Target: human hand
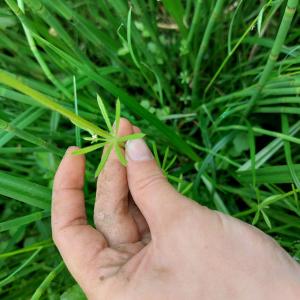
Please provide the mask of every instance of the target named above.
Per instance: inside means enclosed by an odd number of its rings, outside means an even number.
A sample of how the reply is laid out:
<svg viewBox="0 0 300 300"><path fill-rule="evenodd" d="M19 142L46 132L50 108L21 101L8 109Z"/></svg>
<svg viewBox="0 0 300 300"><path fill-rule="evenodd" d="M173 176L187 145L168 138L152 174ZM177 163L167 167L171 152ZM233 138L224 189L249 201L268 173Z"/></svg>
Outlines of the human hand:
<svg viewBox="0 0 300 300"><path fill-rule="evenodd" d="M107 299L136 300L159 299L168 300L185 299L189 300L198 299L300 299L300 267L275 241L254 227L218 212L210 210L179 194L167 181L156 164L150 151L142 140L133 140L126 145L127 167L121 165L115 153L111 153L105 167L98 178L94 217L96 229L87 224L83 192L85 160L83 155L77 156L72 155L73 147L69 148L59 167L55 177L53 193L52 214L52 224L53 238L69 270L86 294L89 299ZM138 128L134 127L125 119L121 119L119 135L125 135L138 132Z"/></svg>

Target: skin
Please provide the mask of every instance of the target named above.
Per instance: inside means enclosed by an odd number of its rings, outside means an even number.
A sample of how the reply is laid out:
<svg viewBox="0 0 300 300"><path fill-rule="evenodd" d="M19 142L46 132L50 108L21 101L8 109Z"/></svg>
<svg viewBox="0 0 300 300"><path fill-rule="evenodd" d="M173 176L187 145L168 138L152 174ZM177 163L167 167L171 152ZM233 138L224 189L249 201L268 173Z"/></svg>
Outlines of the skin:
<svg viewBox="0 0 300 300"><path fill-rule="evenodd" d="M256 228L231 217L204 207L179 194L167 181L156 164L148 149L142 159L136 160L132 159L132 147L126 146L125 152L128 162L127 167L122 167L113 151L97 181L97 193L94 211L95 228L87 224L83 192L85 165L84 155L75 156L70 153L77 147L69 147L56 173L53 191L52 214L52 229L54 241L71 273L89 299L153 300L200 299L206 300L225 299L300 299L300 267L274 240ZM120 136L140 131L125 119L121 119L119 132Z"/></svg>

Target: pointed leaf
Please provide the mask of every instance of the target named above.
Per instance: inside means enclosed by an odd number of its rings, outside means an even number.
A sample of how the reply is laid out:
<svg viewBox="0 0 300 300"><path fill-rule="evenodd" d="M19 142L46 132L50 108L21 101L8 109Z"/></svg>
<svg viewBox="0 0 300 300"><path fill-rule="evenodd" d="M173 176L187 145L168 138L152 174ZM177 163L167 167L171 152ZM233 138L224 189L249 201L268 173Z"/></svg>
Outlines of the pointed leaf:
<svg viewBox="0 0 300 300"><path fill-rule="evenodd" d="M73 87L74 105L75 113L77 116L79 115L78 106L77 90L76 77L77 76L73 76ZM75 131L76 145L81 148L81 143L80 128L77 126L75 126Z"/></svg>
<svg viewBox="0 0 300 300"><path fill-rule="evenodd" d="M83 148L76 150L75 150L71 153L74 155L79 155L91 152L104 146L107 143L99 143L97 144L96 144Z"/></svg>
<svg viewBox="0 0 300 300"><path fill-rule="evenodd" d="M185 195L192 187L193 186L193 182L190 182L181 192L181 194Z"/></svg>
<svg viewBox="0 0 300 300"><path fill-rule="evenodd" d="M119 129L120 119L121 112L120 101L118 97L116 104L115 117L115 132L117 133Z"/></svg>
<svg viewBox="0 0 300 300"><path fill-rule="evenodd" d="M167 161L169 153L169 147L167 147L165 151L163 160L162 165L162 169L165 170L165 168Z"/></svg>
<svg viewBox="0 0 300 300"><path fill-rule="evenodd" d="M152 144L153 152L156 162L161 169L161 164L159 158L156 144L154 141Z"/></svg>
<svg viewBox="0 0 300 300"><path fill-rule="evenodd" d="M177 158L177 155L174 155L174 156L167 166L166 165L165 171L169 170L170 166L171 168L175 162Z"/></svg>
<svg viewBox="0 0 300 300"><path fill-rule="evenodd" d="M104 105L103 101L99 95L97 93L97 101L102 115L104 119L106 124L109 131L110 132L114 131L112 130L112 126L108 116L108 114Z"/></svg>
<svg viewBox="0 0 300 300"><path fill-rule="evenodd" d="M255 225L257 222L259 218L260 214L260 210L258 209L256 212L256 213L252 222L252 225Z"/></svg>
<svg viewBox="0 0 300 300"><path fill-rule="evenodd" d="M113 144L110 144L107 149L104 149L104 151L102 155L101 160L99 164L95 173L95 177L97 177L100 173L104 167L105 164L113 147Z"/></svg>
<svg viewBox="0 0 300 300"><path fill-rule="evenodd" d="M128 12L127 21L127 41L128 49L133 61L137 67L138 68L140 69L141 67L135 55L132 47L131 34L131 22L132 16L131 18L132 12L132 8L131 6Z"/></svg>
<svg viewBox="0 0 300 300"><path fill-rule="evenodd" d="M258 33L261 38L262 35L262 26L263 16L265 8L265 6L263 6L259 13L258 19L257 21L257 25Z"/></svg>
<svg viewBox="0 0 300 300"><path fill-rule="evenodd" d="M114 148L117 156L122 165L125 166L127 165L127 161L124 156L120 148L120 146L116 144Z"/></svg>
<svg viewBox="0 0 300 300"><path fill-rule="evenodd" d="M180 184L184 183L184 180L181 178L176 177L168 174L167 177L169 179L175 182Z"/></svg>
<svg viewBox="0 0 300 300"><path fill-rule="evenodd" d="M139 139L144 137L146 135L143 133L133 133L135 134L126 135L118 138L118 142L124 142L130 140Z"/></svg>
<svg viewBox="0 0 300 300"><path fill-rule="evenodd" d="M269 218L265 212L263 211L265 210L261 210L262 215L265 222L270 229L272 229L272 226Z"/></svg>

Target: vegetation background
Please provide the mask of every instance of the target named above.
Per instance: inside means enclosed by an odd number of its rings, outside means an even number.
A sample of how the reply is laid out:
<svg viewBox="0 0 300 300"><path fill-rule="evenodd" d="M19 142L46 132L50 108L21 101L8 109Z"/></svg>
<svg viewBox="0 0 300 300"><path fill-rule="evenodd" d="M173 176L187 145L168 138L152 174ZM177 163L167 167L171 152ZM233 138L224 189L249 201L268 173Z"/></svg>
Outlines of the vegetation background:
<svg viewBox="0 0 300 300"><path fill-rule="evenodd" d="M56 110L49 110L41 99L50 99L94 124L105 127L105 121L99 112L96 97L97 92L103 98L112 122L116 98L120 98L122 114L142 129L169 179L178 190L201 204L252 223L277 240L296 260L300 260L300 210L298 196L300 189L299 138L300 90L300 24L298 0L243 0L161 0L79 0L75 1L55 0L5 0L0 3L0 299L85 299L64 266L51 238L50 217L51 187L56 168L66 148L70 145L89 145L83 138L90 135L81 130ZM91 218L95 193L94 167L99 163L100 150L87 155L88 159L85 190L88 213Z"/></svg>

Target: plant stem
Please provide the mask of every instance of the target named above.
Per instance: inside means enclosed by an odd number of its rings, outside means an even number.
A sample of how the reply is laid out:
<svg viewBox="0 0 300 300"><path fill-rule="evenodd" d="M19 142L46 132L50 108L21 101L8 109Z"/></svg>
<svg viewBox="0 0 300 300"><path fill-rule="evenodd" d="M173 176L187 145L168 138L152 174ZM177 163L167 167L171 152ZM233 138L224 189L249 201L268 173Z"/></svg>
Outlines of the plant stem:
<svg viewBox="0 0 300 300"><path fill-rule="evenodd" d="M31 299L32 300L36 300L40 299L40 298L44 292L59 273L63 270L64 266L65 266L63 261L61 261L47 276L36 290Z"/></svg>
<svg viewBox="0 0 300 300"><path fill-rule="evenodd" d="M188 33L187 42L188 48L190 45L192 40L195 33L196 28L199 23L200 19L200 16L201 8L203 0L196 0L196 4L195 11L192 21L192 23L190 29Z"/></svg>
<svg viewBox="0 0 300 300"><path fill-rule="evenodd" d="M60 105L45 95L35 90L24 84L19 80L15 78L6 72L0 69L0 82L9 86L33 98L37 102L46 107L52 110L56 111L60 113L67 118L72 122L81 128L86 129L84 130L90 131L97 135L105 137L109 137L109 134L92 123L86 120Z"/></svg>
<svg viewBox="0 0 300 300"><path fill-rule="evenodd" d="M260 78L255 92L250 99L248 106L244 114L246 116L248 115L255 104L262 91L268 80L276 62L278 58L289 29L298 4L299 0L288 0L283 18L282 19L277 35L270 53L268 59L267 63L264 68L264 69Z"/></svg>
<svg viewBox="0 0 300 300"><path fill-rule="evenodd" d="M199 84L199 80L201 65L203 58L205 50L206 51L212 31L216 21L218 18L222 10L224 4L224 0L217 0L217 2L215 5L205 30L204 35L201 42L196 59L195 66L193 74L192 91L192 105L194 108L197 104L197 98L199 95L200 86Z"/></svg>

